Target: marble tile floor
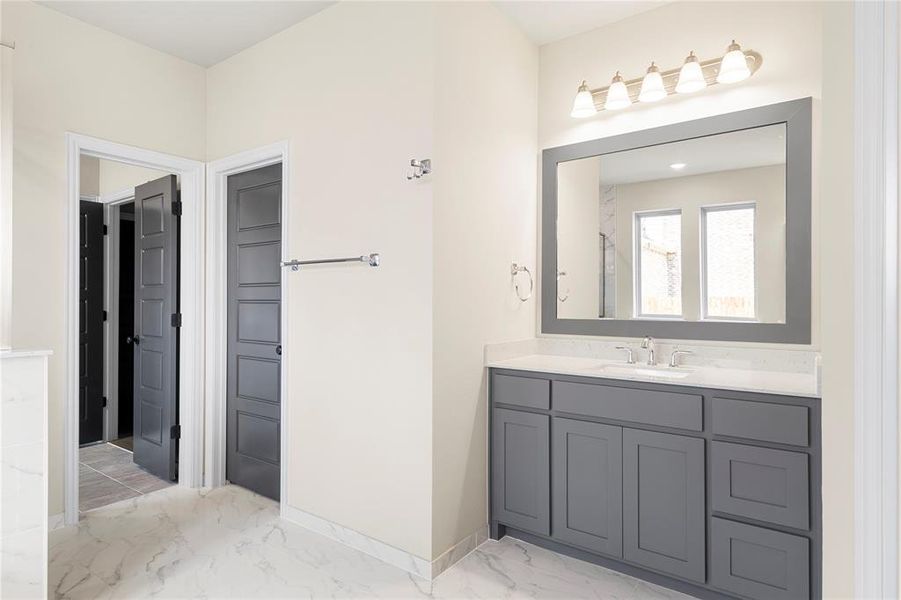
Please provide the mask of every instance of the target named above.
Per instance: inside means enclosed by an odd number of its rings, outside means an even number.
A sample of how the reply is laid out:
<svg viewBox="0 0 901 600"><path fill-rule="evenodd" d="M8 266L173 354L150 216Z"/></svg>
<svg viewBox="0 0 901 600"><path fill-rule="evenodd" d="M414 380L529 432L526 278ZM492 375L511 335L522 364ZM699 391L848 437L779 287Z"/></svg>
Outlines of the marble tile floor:
<svg viewBox="0 0 901 600"><path fill-rule="evenodd" d="M79 510L82 514L93 509L172 486L174 482L165 481L149 473L134 463L132 453L112 444L103 443L79 448Z"/></svg>
<svg viewBox="0 0 901 600"><path fill-rule="evenodd" d="M49 598L418 598L515 598L596 599L603 598L680 599L689 597L585 562L574 560L510 538L486 542L432 582L425 581L377 559L279 518L277 503L233 485L211 490L194 490L175 486L85 513L79 525L53 531L50 538Z"/></svg>

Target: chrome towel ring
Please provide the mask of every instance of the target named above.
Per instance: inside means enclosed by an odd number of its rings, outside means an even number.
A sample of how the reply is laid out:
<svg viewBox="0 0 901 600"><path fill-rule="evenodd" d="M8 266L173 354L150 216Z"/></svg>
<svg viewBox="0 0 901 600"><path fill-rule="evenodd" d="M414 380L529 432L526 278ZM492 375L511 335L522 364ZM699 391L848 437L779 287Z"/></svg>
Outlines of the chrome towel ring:
<svg viewBox="0 0 901 600"><path fill-rule="evenodd" d="M565 295L562 298L560 295L560 282L562 278L567 276L567 271L558 271L556 280L557 282L557 298L561 303L566 302L570 294L569 288L567 287Z"/></svg>
<svg viewBox="0 0 901 600"><path fill-rule="evenodd" d="M533 291L534 283L532 275L530 271L526 266L518 264L514 262L511 266L511 275L517 296L521 302L525 302L531 298ZM529 278L529 287L528 292L524 297L520 289L516 277L517 274L523 272L527 274Z"/></svg>

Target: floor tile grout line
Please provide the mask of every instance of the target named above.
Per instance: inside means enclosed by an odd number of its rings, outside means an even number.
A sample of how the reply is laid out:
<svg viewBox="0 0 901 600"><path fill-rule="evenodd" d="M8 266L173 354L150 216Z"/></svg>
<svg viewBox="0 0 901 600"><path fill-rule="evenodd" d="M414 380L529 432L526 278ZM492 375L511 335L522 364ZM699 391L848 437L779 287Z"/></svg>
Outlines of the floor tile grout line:
<svg viewBox="0 0 901 600"><path fill-rule="evenodd" d="M80 462L79 464L84 466L119 484L128 489L140 495L144 495L144 492L142 492L129 486L126 484L112 477L107 474L95 469L89 465Z"/></svg>

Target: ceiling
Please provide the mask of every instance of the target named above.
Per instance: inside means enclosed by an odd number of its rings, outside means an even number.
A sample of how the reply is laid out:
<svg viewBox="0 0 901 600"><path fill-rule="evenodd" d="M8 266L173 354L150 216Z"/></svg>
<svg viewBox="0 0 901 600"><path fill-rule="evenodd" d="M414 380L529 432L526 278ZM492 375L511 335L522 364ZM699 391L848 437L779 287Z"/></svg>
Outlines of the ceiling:
<svg viewBox="0 0 901 600"><path fill-rule="evenodd" d="M600 185L626 184L773 165L786 163L785 124L761 127L613 153L581 160L597 161L600 175ZM680 163L686 165L680 170L674 170L671 165Z"/></svg>
<svg viewBox="0 0 901 600"><path fill-rule="evenodd" d="M237 0L233 1L207 0L45 0L38 3L75 18L137 42L204 67L211 66L281 31L334 4L328 1Z"/></svg>
<svg viewBox="0 0 901 600"><path fill-rule="evenodd" d="M597 28L658 7L666 3L660 0L632 0L628 1L616 0L572 1L567 0L494 0L494 4L523 30L532 41L539 45L552 42Z"/></svg>
<svg viewBox="0 0 901 600"><path fill-rule="evenodd" d="M330 1L282 0L39 0L40 4L92 25L201 66L209 67L317 13L336 2ZM591 0L581 1L559 0L495 0L493 4L519 26L532 41L540 45L603 26L664 4L662 0Z"/></svg>

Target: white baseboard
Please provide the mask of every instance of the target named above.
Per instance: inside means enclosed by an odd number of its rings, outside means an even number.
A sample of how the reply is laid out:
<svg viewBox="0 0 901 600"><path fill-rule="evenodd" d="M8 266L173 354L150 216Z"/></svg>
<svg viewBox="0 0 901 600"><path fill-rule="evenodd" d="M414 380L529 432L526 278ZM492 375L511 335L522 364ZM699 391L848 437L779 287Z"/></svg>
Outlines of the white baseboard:
<svg viewBox="0 0 901 600"><path fill-rule="evenodd" d="M281 508L281 517L286 520L341 543L426 580L431 580L478 547L488 536L488 529L487 525L460 541L434 561L430 561L370 537L359 532L282 503Z"/></svg>
<svg viewBox="0 0 901 600"><path fill-rule="evenodd" d="M65 517L64 513L57 513L59 514L52 515L48 517L48 532L65 527Z"/></svg>

